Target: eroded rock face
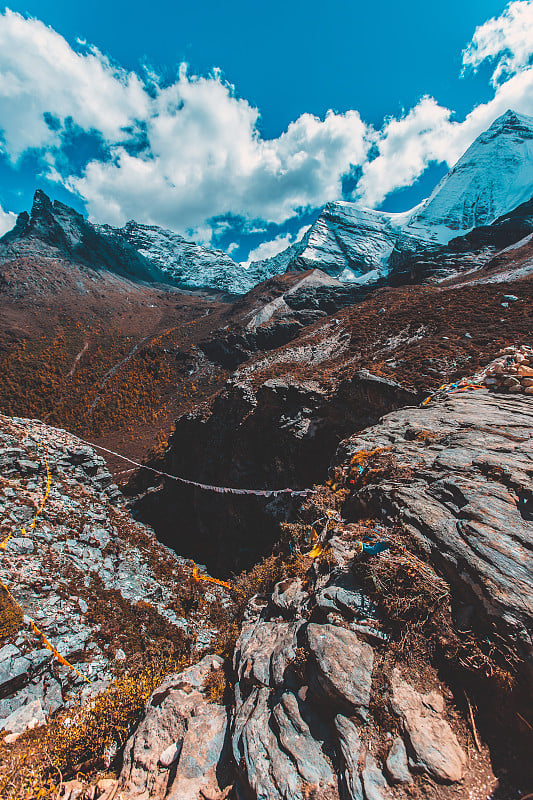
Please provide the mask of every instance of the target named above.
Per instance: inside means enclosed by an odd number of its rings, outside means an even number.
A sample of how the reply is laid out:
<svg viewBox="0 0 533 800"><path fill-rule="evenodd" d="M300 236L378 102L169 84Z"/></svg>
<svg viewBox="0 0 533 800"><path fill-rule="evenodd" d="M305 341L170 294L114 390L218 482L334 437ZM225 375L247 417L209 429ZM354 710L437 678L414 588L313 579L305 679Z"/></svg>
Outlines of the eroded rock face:
<svg viewBox="0 0 533 800"><path fill-rule="evenodd" d="M207 625L178 615L173 607L177 589L174 573L180 568L191 569L187 562L159 543L150 528L133 521L103 459L74 436L34 420L13 419L0 415L0 543L12 535L1 552L0 579L8 587L21 608L11 607L4 590L0 589L3 605L13 616L12 624L2 615L0 658L0 727L14 734L43 721L63 707L88 700L111 682L115 666L127 667L133 654L128 643L115 640L121 635L119 611L131 619L148 612L167 637L187 643L189 636L203 648L213 636ZM58 662L29 625L30 617L48 640L88 681ZM46 463L50 471L50 491L32 527L33 516L42 503L47 487Z"/></svg>
<svg viewBox="0 0 533 800"><path fill-rule="evenodd" d="M247 488L308 488L323 477L339 440L347 433L365 426L387 411L417 399L417 394L361 369L353 378L329 387L317 380L269 379L254 386L253 373L236 374L208 409L185 415L179 419L160 468L167 472L218 486L233 486ZM158 490L151 490L134 502L135 515L153 525L161 539L183 555L188 555L194 541L195 556L213 571L236 570L250 566L258 556L268 550L277 536L279 523L293 517L300 504L299 500L284 496L271 499L244 497L233 500L231 496L205 492L167 480ZM190 536L190 529L196 531L193 541Z"/></svg>
<svg viewBox="0 0 533 800"><path fill-rule="evenodd" d="M213 670L221 669L222 660L215 656L205 656L198 664L179 673L169 676L153 694L147 703L144 718L126 745L120 779L120 787L126 797L132 800L158 800L167 797L172 800L198 800L201 791L217 793L220 789L217 778L217 769L222 766L228 720L226 710L223 706L208 703L204 695L204 681Z"/></svg>
<svg viewBox="0 0 533 800"><path fill-rule="evenodd" d="M354 488L351 511L374 514L386 520L398 519L454 588L458 614L481 613L528 659L532 656L530 633L533 625L533 592L531 578L533 567L533 494L531 477L533 470L533 405L529 397L518 395L508 396L473 390L439 396L425 406L397 411L386 416L375 426L344 441L339 448L335 461L346 462L357 452L382 448L398 464L409 469L391 479L381 475L378 482L362 479Z"/></svg>
<svg viewBox="0 0 533 800"><path fill-rule="evenodd" d="M308 573L305 593L298 578L281 582L260 604L254 597L235 650L235 710L232 725L233 755L240 783L255 798L302 800L313 790L321 797L348 797L352 800L385 800L392 797L392 788L415 780L408 766L407 749L411 755L412 770L424 773L438 783L458 782L464 777L465 753L446 717L443 696L435 689L421 694L401 678L399 670L392 672L389 689L379 689L391 712L398 717L401 735L395 737L373 717L372 701L382 677L373 691L374 668L377 654L372 642L379 646L386 638L384 621L360 588L357 603L346 603L345 594L357 595L351 566L357 558L356 534L339 522L327 545L332 570L325 574L315 567ZM391 741L385 764L375 755L385 734ZM326 585L332 601L319 605ZM290 606L284 602L284 594L290 595Z"/></svg>
<svg viewBox="0 0 533 800"><path fill-rule="evenodd" d="M370 699L374 650L362 637L348 628L348 619L364 623L367 611L364 605L357 611L335 606L337 624L331 624L333 606L322 610L316 603L317 590L326 582L332 591L337 583L341 595L348 583L346 562L339 546L335 549L338 564L328 580L318 574L304 592L300 578L280 582L262 603L252 600L235 652L234 663L237 679L233 725L233 754L240 782L253 797L302 800L314 792L320 797L337 798L345 792L354 800L363 800L360 757L366 751L360 733L361 721L367 717ZM310 615L322 621L309 622Z"/></svg>
<svg viewBox="0 0 533 800"><path fill-rule="evenodd" d="M449 725L442 717L444 706L442 695L435 691L427 694L420 694L408 683L402 679L399 670L394 669L391 677L392 695L391 708L399 716L414 754L417 765L440 781L453 782L458 781L463 777L466 765L466 755Z"/></svg>
<svg viewBox="0 0 533 800"><path fill-rule="evenodd" d="M530 528L526 477L530 474L530 452L520 447L530 439L531 421L524 398L495 397L481 390L437 399L428 405L391 413L377 425L343 444L345 461L362 449L393 453L392 470L373 482L363 467L349 503L324 510L322 497L309 503L323 515L316 524L324 558L316 558L305 573L280 581L268 595L256 595L248 604L234 654L234 704L229 709L206 705L200 678L190 671L166 680L154 695L145 717L127 747L122 786L135 797L182 798L222 797L227 787L219 775L230 761L236 796L260 800L303 800L315 796L335 800L390 800L421 791L432 800L472 791L464 753L471 737L460 707L453 707L453 696L427 656L417 671L397 649L398 660L391 663L390 651L396 636L375 593L369 598L361 559L400 560L405 557L394 545L389 551L364 550L362 537L393 544L398 516L416 543L423 543L428 560L418 559L430 581L446 594L451 586L455 615L487 606L481 602L505 576L507 558L496 535L514 537L515 548ZM521 641L507 621L523 612L501 594L494 598L513 612L496 619L512 644ZM482 741L480 752L472 757L488 783L495 780L488 749ZM488 552L485 540L471 533L473 525L488 527L487 540L498 552ZM505 509L509 531L495 528ZM205 659L197 668L198 672L217 665ZM200 775L212 782L201 786ZM333 488L326 497L334 504ZM461 551L452 549L461 540Z"/></svg>
<svg viewBox="0 0 533 800"><path fill-rule="evenodd" d="M371 646L360 640L356 634L339 626L327 624L309 624L306 629L307 645L316 662L318 681L328 696L339 698L356 709L369 707L373 662L373 654Z"/></svg>

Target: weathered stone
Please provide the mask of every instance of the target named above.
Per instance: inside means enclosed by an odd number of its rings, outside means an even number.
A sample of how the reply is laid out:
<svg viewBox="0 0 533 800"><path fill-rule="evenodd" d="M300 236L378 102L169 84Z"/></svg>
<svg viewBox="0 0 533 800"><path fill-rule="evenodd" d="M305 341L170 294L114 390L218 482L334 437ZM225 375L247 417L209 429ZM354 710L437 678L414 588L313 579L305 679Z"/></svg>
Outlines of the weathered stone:
<svg viewBox="0 0 533 800"><path fill-rule="evenodd" d="M60 796L62 800L81 800L86 794L86 786L81 782L77 780L71 780L62 784Z"/></svg>
<svg viewBox="0 0 533 800"><path fill-rule="evenodd" d="M466 756L450 726L441 716L443 709L443 697L436 692L425 695L421 695L409 684L401 678L400 672L397 668L392 671L391 679L392 697L391 701L392 709L399 717L416 757L418 766L438 780L448 782L460 781L463 776L466 763Z"/></svg>
<svg viewBox="0 0 533 800"><path fill-rule="evenodd" d="M312 736L308 725L302 717L297 699L293 693L283 693L280 702L274 707L273 715L278 727L278 737L281 747L291 756L302 779L312 786L325 790L328 786L336 786L336 780L330 764L325 757L320 745Z"/></svg>
<svg viewBox="0 0 533 800"><path fill-rule="evenodd" d="M238 707L235 719L233 739L233 749L235 760L238 765L243 764L243 777L257 798L263 800L304 800L301 777L289 756L280 748L270 724L271 716L269 705L270 690L265 687L254 687L245 702Z"/></svg>
<svg viewBox="0 0 533 800"><path fill-rule="evenodd" d="M409 470L391 480L386 477L359 487L352 501L353 513L378 515L386 521L399 520L456 592L467 599L514 647L519 646L526 661L532 654L530 632L533 627L533 538L531 473L532 465L533 409L528 396L495 394L483 389L448 395L420 408L408 408L388 414L375 426L342 442L335 458L337 462L347 462L354 453L379 447L386 447L388 456Z"/></svg>
<svg viewBox="0 0 533 800"><path fill-rule="evenodd" d="M13 551L19 553L23 554L28 553L33 553L35 548L34 543L30 538L26 537L15 537L10 540L10 546Z"/></svg>
<svg viewBox="0 0 533 800"><path fill-rule="evenodd" d="M127 605L142 601L177 629L181 629L193 639L193 647L209 645L214 633L210 621L193 612L186 621L169 609L178 591L172 569L160 572L158 565L185 566L186 562L158 541L151 529L134 520L122 501L118 503L111 476L103 460L71 434L48 426L36 420L12 419L0 414L0 444L11 443L16 446L0 449L0 472L7 477L3 463L13 465L11 484L0 487L0 509L3 519L16 534L8 543L0 560L0 579L7 584L27 614L21 622L15 649L0 648L0 718L5 718L22 706L38 698L45 713L50 714L62 706L64 694L70 704L86 700L105 687L115 664L107 636L93 616L95 591L100 580L109 591L119 592ZM53 678L49 669L54 657L50 650L42 650L37 637L29 628L30 617L59 653L91 680L89 685L72 670L55 662ZM50 491L32 529L29 524L47 489L47 473L42 455L44 451L51 476ZM36 462L38 471L22 475L15 463L16 459ZM117 660L124 659L129 647L115 642ZM218 589L205 598L206 603L220 601L223 591ZM113 607L113 598L102 596L100 610ZM150 623L147 633L157 639L157 624ZM124 606L125 617L135 609ZM102 492L102 477L109 486ZM135 539L143 544L140 548L133 544ZM18 532L25 526L26 536Z"/></svg>
<svg viewBox="0 0 533 800"><path fill-rule="evenodd" d="M177 743L173 743L166 748L161 754L159 758L159 764L164 767L168 768L177 760L181 752L183 742L181 741Z"/></svg>
<svg viewBox="0 0 533 800"><path fill-rule="evenodd" d="M350 572L343 572L335 571L326 585L315 593L316 604L326 611L337 611L350 620L363 615L365 618L377 616L375 605L363 592ZM344 563L351 561L352 553L345 553ZM350 546L355 556L355 549L352 542Z"/></svg>
<svg viewBox="0 0 533 800"><path fill-rule="evenodd" d="M41 705L40 701L37 699L19 708L3 720L0 720L0 729L9 732L5 739L8 744L13 742L24 732L46 723L46 718Z"/></svg>
<svg viewBox="0 0 533 800"><path fill-rule="evenodd" d="M306 629L307 644L316 662L318 682L325 692L334 699L347 702L355 708L368 707L372 680L373 656L372 647L363 641L354 633L341 627L329 624L319 625L311 622Z"/></svg>
<svg viewBox="0 0 533 800"><path fill-rule="evenodd" d="M41 673L44 669L51 661L53 657L51 652L45 649L31 651L24 656L20 655L20 651L16 648L8 651L4 648L0 653L5 651L6 656L0 663L0 698L6 697L15 692L25 685L35 676Z"/></svg>
<svg viewBox="0 0 533 800"><path fill-rule="evenodd" d="M404 743L401 737L396 737L393 742L386 760L386 768L388 776L393 783L408 783L412 781L412 777L409 771L407 755Z"/></svg>
<svg viewBox="0 0 533 800"><path fill-rule="evenodd" d="M99 780L96 786L96 800L111 800L116 794L118 786L118 780L111 778L104 778Z"/></svg>
<svg viewBox="0 0 533 800"><path fill-rule="evenodd" d="M219 789L216 773L216 768L221 759L226 737L227 723L227 712L224 707L212 704L205 704L189 721L179 759L176 776L168 795L168 800L198 800L201 791L206 790Z"/></svg>
<svg viewBox="0 0 533 800"><path fill-rule="evenodd" d="M362 774L362 778L366 800L386 800L391 797L387 783L377 763L371 754L368 751L365 757L365 764Z"/></svg>
<svg viewBox="0 0 533 800"><path fill-rule="evenodd" d="M361 750L361 740L356 725L348 718L338 714L335 718L335 724L339 737L340 751L344 765L343 775L345 786L351 800L364 800L362 784L359 774L359 761Z"/></svg>
<svg viewBox="0 0 533 800"><path fill-rule="evenodd" d="M275 606L286 613L296 616L302 616L306 609L309 595L303 588L303 583L301 578L292 578L280 582L273 588L272 601Z"/></svg>
<svg viewBox="0 0 533 800"><path fill-rule="evenodd" d="M296 623L282 623L258 621L244 622L235 651L235 665L240 681L254 681L263 685L269 685L272 679L276 684L283 684L285 672L290 660L294 657L297 645L296 637L300 625Z"/></svg>
<svg viewBox="0 0 533 800"><path fill-rule="evenodd" d="M161 800L166 794L170 771L167 766L160 763L161 754L171 747L177 747L184 741L191 718L200 711L206 702L200 690L207 675L215 668L219 668L221 659L211 656L205 656L198 664L178 674L169 676L152 695L146 706L145 713L138 727L126 744L120 778L121 787L128 798L136 798L140 800Z"/></svg>

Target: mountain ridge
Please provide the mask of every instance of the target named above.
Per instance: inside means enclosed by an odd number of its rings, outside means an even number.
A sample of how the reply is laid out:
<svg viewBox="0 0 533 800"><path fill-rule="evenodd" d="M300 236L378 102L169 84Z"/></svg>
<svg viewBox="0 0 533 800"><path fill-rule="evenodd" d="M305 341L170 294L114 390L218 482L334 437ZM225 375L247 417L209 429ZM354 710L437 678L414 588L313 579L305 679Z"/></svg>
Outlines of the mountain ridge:
<svg viewBox="0 0 533 800"><path fill-rule="evenodd" d="M259 262L262 269L269 270L282 265L288 270L313 268L317 266L337 278L360 284L372 283L388 273L389 260L394 250L408 256L412 253L419 254L435 245L445 245L453 238L463 235L481 225L486 226L531 198L533 191L533 118L518 114L509 109L475 140L447 174L441 180L427 199L408 211L397 213L378 211L345 201L328 203L316 221L306 233L302 241L270 259Z"/></svg>
<svg viewBox="0 0 533 800"><path fill-rule="evenodd" d="M192 242L172 231L131 220L121 228L90 222L73 209L56 200L52 203L42 190L36 190L31 213L19 213L14 228L0 239L0 260L5 261L13 252L41 256L59 255L98 269L104 269L134 280L173 285L182 289L218 292L230 295L242 295L261 282L285 271L302 271L319 268L344 283L370 287L388 277L394 260L422 256L480 226L487 226L530 199L533 192L533 118L508 110L474 141L425 201L406 212L394 213L368 209L347 201L330 201L301 239L273 257L245 265L235 262L227 253Z"/></svg>

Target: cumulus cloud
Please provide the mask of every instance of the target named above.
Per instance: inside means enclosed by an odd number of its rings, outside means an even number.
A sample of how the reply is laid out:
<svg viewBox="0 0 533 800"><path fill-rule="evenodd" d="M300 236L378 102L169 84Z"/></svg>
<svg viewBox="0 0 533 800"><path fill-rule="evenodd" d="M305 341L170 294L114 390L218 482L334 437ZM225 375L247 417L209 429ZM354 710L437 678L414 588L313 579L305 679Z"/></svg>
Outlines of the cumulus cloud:
<svg viewBox="0 0 533 800"><path fill-rule="evenodd" d="M246 101L235 96L233 88L216 75L209 77L188 76L183 70L175 84L160 89L153 101L153 113L146 121L147 151L131 155L122 144L112 149L113 159L107 162L95 160L88 164L84 176L71 180L71 186L85 198L94 217L118 223L137 214L141 202L151 221L172 227L193 229L212 216L229 213L250 219L260 218L269 222L281 223L302 209L316 207L340 195L342 175L354 164L363 164L368 148L367 129L356 111L340 114L328 113L323 121L306 113L290 125L279 138L268 140L261 139L257 131L258 111Z"/></svg>
<svg viewBox="0 0 533 800"><path fill-rule="evenodd" d="M74 50L64 38L43 23L8 10L0 16L0 122L3 152L15 162L29 148L37 149L49 167L48 177L56 180L62 175L57 156L66 130L74 128L100 135L105 144L108 158L93 158L79 175L70 175L65 183L85 198L92 219L120 224L133 216L182 231L204 229L209 218L226 213L280 223L304 208L316 207L340 195L342 175L355 165L363 163L368 148L367 129L356 110L340 114L329 112L323 120L305 113L276 139L264 140L258 133L259 110L238 96L217 70L209 76L188 75L184 64L171 84L145 72L142 77L113 64L103 53L78 41L79 51Z"/></svg>
<svg viewBox="0 0 533 800"><path fill-rule="evenodd" d="M494 98L476 107L459 123L452 112L427 95L400 117L387 119L380 132L365 124L356 109L342 113L328 112L323 119L309 114L300 115L278 138L264 139L258 130L259 111L237 93L218 71L206 76L191 75L184 64L172 79L165 81L153 73L126 71L95 48L79 40L75 50L61 35L41 22L7 10L0 17L0 151L14 163L27 151L38 152L49 179L59 181L85 199L91 219L120 225L130 218L171 228L205 242L218 235L225 219L240 218L242 225L281 224L306 209L315 209L342 196L342 176L362 172L353 199L371 207L379 206L391 192L411 184L434 162L453 164L480 132L508 108L533 115L533 69L529 64L533 47L533 0L518 0L509 4L502 15L479 26L463 55L464 66L476 69L488 58L494 63ZM67 170L68 160L62 149L72 130L92 135L102 146L80 168ZM269 257L295 241L283 234L253 251L253 258Z"/></svg>
<svg viewBox="0 0 533 800"><path fill-rule="evenodd" d="M250 251L247 263L268 259L276 255L284 250L293 243L292 237L289 234L276 236L275 239L261 243L259 246Z"/></svg>
<svg viewBox="0 0 533 800"><path fill-rule="evenodd" d="M0 124L3 134L3 149L13 160L29 148L50 148L59 145L61 132L67 119L85 130L99 131L104 138L119 141L130 135L127 128L147 115L150 100L139 77L114 65L94 47L84 54L75 52L61 35L37 20L26 18L7 9L0 17Z"/></svg>
<svg viewBox="0 0 533 800"><path fill-rule="evenodd" d="M261 261L273 257L284 250L291 245L295 244L300 241L311 226L306 225L301 227L295 235L291 234L279 235L272 240L266 241L262 243L257 247L250 251L248 257L247 262L242 263L248 265L254 261Z"/></svg>
<svg viewBox="0 0 533 800"><path fill-rule="evenodd" d="M404 117L398 120L391 120L384 128L377 141L378 157L364 165L362 176L356 190L356 199L364 205L375 207L382 203L386 196L397 189L411 185L431 163L445 163L451 168L477 137L510 108L525 115L533 116L533 68L528 68L508 80L498 88L493 99L474 108L462 122L453 121L451 111L441 106L432 98L424 98Z"/></svg>
<svg viewBox="0 0 533 800"><path fill-rule="evenodd" d="M0 205L0 237L6 233L13 228L16 220L16 215L12 212L5 212Z"/></svg>
<svg viewBox="0 0 533 800"><path fill-rule="evenodd" d="M411 185L424 171L431 162L446 160L447 141L449 137L451 111L440 106L433 98L424 97L410 112L400 119L390 119L385 125L377 140L378 156L364 166L362 176L357 187L357 195L364 204L373 207L380 204L388 194L398 188Z"/></svg>
<svg viewBox="0 0 533 800"><path fill-rule="evenodd" d="M533 2L529 0L518 0L509 4L500 17L493 18L477 28L471 41L463 53L463 65L477 70L481 63L488 59L494 61L495 67L492 77L492 85L497 86L504 80L526 66L530 65L533 52Z"/></svg>

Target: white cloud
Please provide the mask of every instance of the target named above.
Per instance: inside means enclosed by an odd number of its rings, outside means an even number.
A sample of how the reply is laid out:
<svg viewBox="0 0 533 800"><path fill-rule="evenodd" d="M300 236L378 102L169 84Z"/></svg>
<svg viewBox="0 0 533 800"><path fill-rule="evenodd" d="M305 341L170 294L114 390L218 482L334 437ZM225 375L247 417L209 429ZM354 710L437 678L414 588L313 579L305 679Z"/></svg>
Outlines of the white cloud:
<svg viewBox="0 0 533 800"><path fill-rule="evenodd" d="M76 53L59 34L39 21L26 18L7 9L0 17L0 125L3 133L5 153L15 159L28 148L46 148L58 146L60 133L47 125L44 117L46 113L56 118L61 129L67 116L83 129L100 131L104 138L116 141L124 140L127 134L124 129L148 113L149 99L140 79L136 74L112 65L106 57L93 47L87 54Z"/></svg>
<svg viewBox="0 0 533 800"><path fill-rule="evenodd" d="M132 217L168 226L180 231L204 229L208 218L226 213L281 223L302 208L315 207L340 195L342 175L354 165L363 163L368 148L367 129L356 110L340 114L329 112L323 120L304 113L277 139L263 140L257 130L259 111L235 95L234 89L216 72L206 77L189 76L184 65L172 84L164 86L154 74L145 73L144 79L115 65L99 51L79 41L80 51L76 51L56 32L39 21L8 10L0 16L0 124L4 151L14 162L27 148L38 148L49 166L48 178L59 179L54 156L61 141L61 133L68 118L81 129L100 133L111 151L112 161L91 161L81 177L71 177L67 184L86 198L92 218L119 224ZM146 145L140 154L127 146L130 141L143 141Z"/></svg>
<svg viewBox="0 0 533 800"><path fill-rule="evenodd" d="M247 261L242 263L248 265L252 262L263 260L273 257L284 250L291 245L301 241L306 232L310 229L311 225L301 226L296 235L292 234L278 235L275 239L264 242L250 252Z"/></svg>
<svg viewBox="0 0 533 800"><path fill-rule="evenodd" d="M492 85L497 86L510 75L529 65L533 51L533 2L529 0L517 0L508 4L501 16L489 20L477 28L471 41L463 53L463 65L472 67L475 71L487 59L494 61L495 67L492 77Z"/></svg>
<svg viewBox="0 0 533 800"><path fill-rule="evenodd" d="M357 200L372 207L381 204L387 195L397 189L411 185L431 163L446 163L450 168L466 150L476 137L490 126L496 118L510 108L520 113L533 115L533 68L528 66L533 50L533 0L518 0L509 4L501 16L490 20L477 28L471 41L463 53L463 64L477 69L486 59L496 60L496 66L492 77L495 93L491 100L475 107L462 122L453 121L453 111L439 105L432 97L423 97L416 106L401 118L388 121L378 136L377 143L379 154L377 158L364 166L362 178L357 188Z"/></svg>
<svg viewBox="0 0 533 800"><path fill-rule="evenodd" d="M292 238L289 234L276 236L276 238L262 243L257 247L250 251L247 262L243 262L248 264L254 261L258 261L273 257L284 250L293 243Z"/></svg>
<svg viewBox="0 0 533 800"><path fill-rule="evenodd" d="M189 75L184 64L173 81L165 83L151 71L136 74L112 63L103 53L79 40L75 51L59 34L41 22L10 11L0 15L0 148L14 163L28 148L36 148L47 166L49 179L63 182L86 199L91 218L120 225L131 218L168 227L205 242L231 224L231 215L243 217L249 227L284 222L306 208L316 208L341 197L341 177L357 165L363 169L354 200L375 207L396 189L411 185L432 162L444 162L451 166L477 136L510 107L522 113L533 114L533 68L528 66L533 46L533 0L511 2L502 15L479 26L463 55L463 64L476 70L486 58L494 61L494 96L489 102L476 106L461 123L453 120L453 112L427 95L400 117L388 119L380 132L365 124L356 109L341 113L328 112L324 119L303 113L276 139L262 139L258 129L259 112L216 72L208 76ZM62 131L70 118L81 129L98 133L108 146L109 160L91 160L81 174L62 179L62 164L58 159ZM273 255L295 240L286 234L255 249L250 257L261 258ZM378 148L377 158L368 161L368 150L373 143ZM212 217L229 218L212 224Z"/></svg>
<svg viewBox="0 0 533 800"><path fill-rule="evenodd" d="M97 219L118 223L138 214L140 203L150 221L176 228L194 228L211 217L225 213L280 223L297 213L299 209L316 207L341 195L341 176L354 164L363 163L369 145L366 139L367 129L355 110L339 115L329 112L324 121L305 113L277 139L263 141L257 133L258 112L244 100L236 98L232 89L217 76L207 78L189 77L183 71L176 83L160 90L154 102L154 113L147 121L147 135L150 146L150 154L130 155L123 146L114 147L112 162L93 161L88 165L84 176L71 182L72 187L87 199L91 214Z"/></svg>
<svg viewBox="0 0 533 800"><path fill-rule="evenodd" d="M445 161L445 143L449 133L451 111L438 105L433 98L425 97L406 115L400 119L390 119L385 125L377 141L379 156L364 166L362 176L357 188L357 194L364 204L373 207L380 204L389 193L400 187L411 185L416 178L423 173L431 161Z"/></svg>
<svg viewBox="0 0 533 800"><path fill-rule="evenodd" d="M356 199L364 205L375 207L382 203L386 196L397 189L409 186L420 176L431 163L445 163L451 168L477 137L510 108L522 114L533 116L533 67L524 69L497 87L493 98L486 103L476 106L462 122L453 121L451 110L441 106L433 98L425 97L403 118L390 120L377 137L378 157L364 165L362 177L356 189Z"/></svg>
<svg viewBox="0 0 533 800"><path fill-rule="evenodd" d="M0 205L0 237L12 229L16 221L16 215L12 212L5 212Z"/></svg>

